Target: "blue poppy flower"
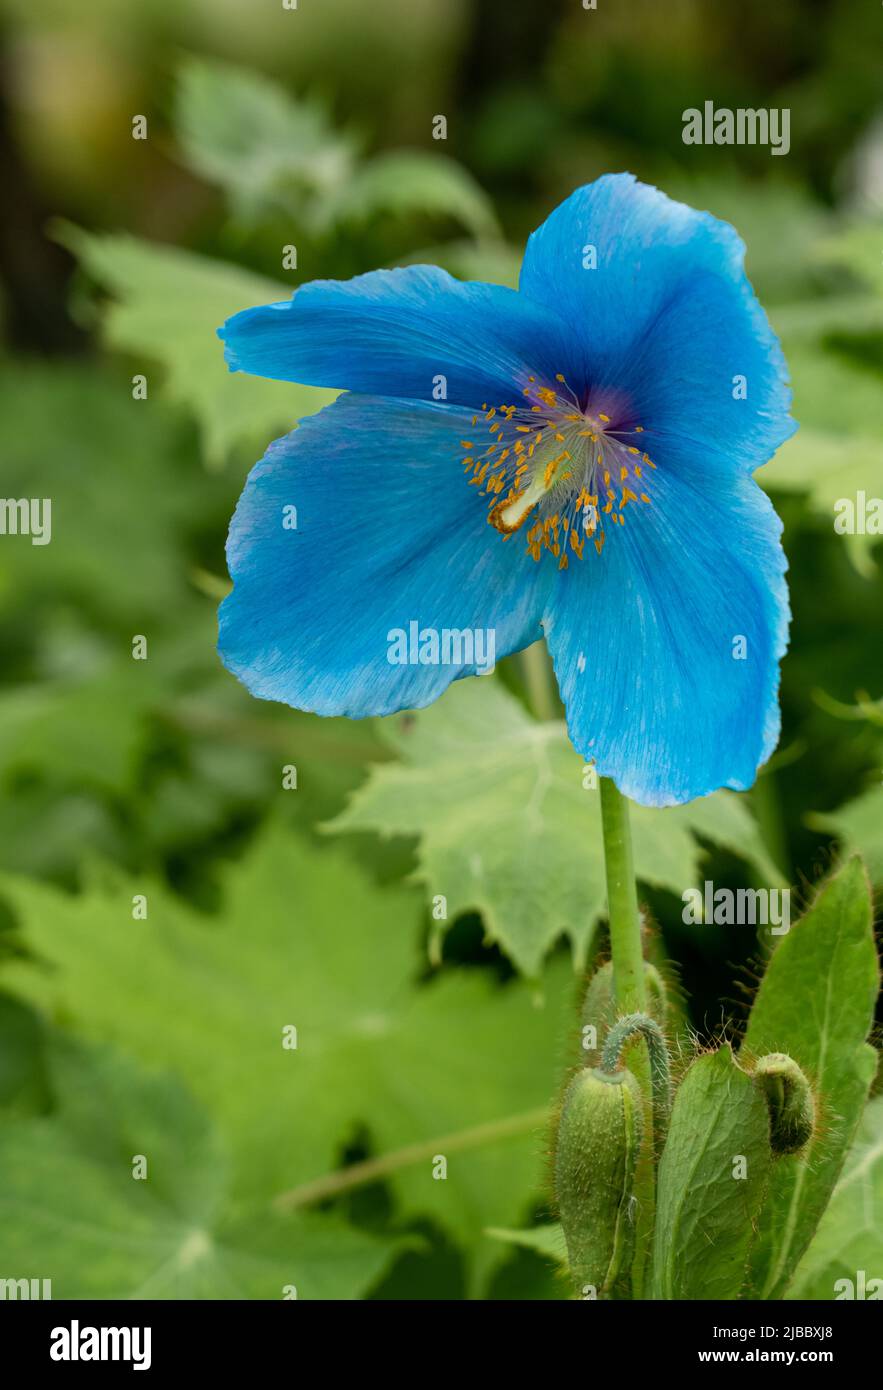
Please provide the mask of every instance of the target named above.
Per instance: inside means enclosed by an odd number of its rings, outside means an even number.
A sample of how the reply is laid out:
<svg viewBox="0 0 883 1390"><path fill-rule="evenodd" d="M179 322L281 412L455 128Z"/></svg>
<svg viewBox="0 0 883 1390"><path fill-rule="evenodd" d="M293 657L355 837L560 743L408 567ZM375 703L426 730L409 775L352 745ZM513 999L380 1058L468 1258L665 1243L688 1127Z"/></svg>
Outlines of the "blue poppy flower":
<svg viewBox="0 0 883 1390"><path fill-rule="evenodd" d="M784 358L743 270L744 245L731 227L625 175L610 175L576 191L529 237L518 290L458 281L437 267L419 266L303 285L289 301L239 312L220 329L230 369L347 392L274 445L251 472L231 524L227 557L235 588L221 607L219 648L224 662L255 695L326 715L364 716L426 706L451 683L546 635L574 746L627 795L648 806L681 803L721 787L748 788L779 737L778 664L786 646L789 615L780 520L751 475L794 430Z"/></svg>

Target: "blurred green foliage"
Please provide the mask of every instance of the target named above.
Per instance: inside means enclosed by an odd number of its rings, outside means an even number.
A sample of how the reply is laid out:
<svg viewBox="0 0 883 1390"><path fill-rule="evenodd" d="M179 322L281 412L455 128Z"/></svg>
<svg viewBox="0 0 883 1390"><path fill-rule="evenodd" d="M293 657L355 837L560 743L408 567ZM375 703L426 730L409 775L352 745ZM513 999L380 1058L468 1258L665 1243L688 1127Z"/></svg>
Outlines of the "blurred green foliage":
<svg viewBox="0 0 883 1390"><path fill-rule="evenodd" d="M455 688L434 710L384 727L318 719L251 700L215 658L215 605L226 589L223 537L246 472L268 442L331 395L227 373L215 327L239 307L285 297L304 280L429 259L462 276L515 284L523 238L574 186L621 167L733 222L746 240L748 271L785 344L802 430L760 476L784 516L794 619L783 675L781 748L753 791L635 822L644 897L659 929L653 950L676 959L699 1035L741 1030L761 943L747 930L683 925L679 890L707 876L728 887L781 879L807 897L834 857L857 846L883 881L882 579L876 537L835 535L833 503L859 489L883 497L883 193L879 181L879 14L845 0L744 4L512 5L509 0L328 0L293 11L214 0L117 5L3 0L0 159L10 209L0 247L5 354L0 389L3 494L53 498L52 545L6 536L0 545L0 988L0 1206L4 1273L23 1262L54 1272L55 1296L278 1297L289 1283L304 1297L563 1297L567 1290L532 1237L492 1238L547 1212L546 1118L574 1031L572 947L582 963L603 947L596 813L577 758L554 727L536 723L531 670L514 658L493 679ZM879 1110L872 1105L836 1201L799 1276L800 1289L822 1298L843 1258L833 1228L849 1229L860 1267L871 1261L857 1203L879 1189ZM682 145L680 112L711 97L718 105L791 107L792 153ZM536 790L537 772L519 762L519 740L541 747L555 769L543 803L544 850L535 860L521 810ZM478 798L460 784L446 744L454 731L489 772ZM346 1165L375 1159L361 1182L333 1187ZM131 1155L150 1151L150 1183L131 1182ZM451 1156L447 1181L432 1179L434 1144ZM448 892L450 918L432 918L433 893ZM83 1218L76 1239L63 1228L71 1203ZM282 1050L282 1028L299 1026L298 1050ZM132 141L132 116L144 114L150 138ZM148 895L147 921L131 918L136 894ZM133 375L147 376L147 399L132 399ZM283 790L284 766L297 765L297 791ZM431 138L436 115L448 118L447 141ZM136 635L147 637L147 661L131 659ZM132 1237L124 1260L113 1245L119 1229Z"/></svg>

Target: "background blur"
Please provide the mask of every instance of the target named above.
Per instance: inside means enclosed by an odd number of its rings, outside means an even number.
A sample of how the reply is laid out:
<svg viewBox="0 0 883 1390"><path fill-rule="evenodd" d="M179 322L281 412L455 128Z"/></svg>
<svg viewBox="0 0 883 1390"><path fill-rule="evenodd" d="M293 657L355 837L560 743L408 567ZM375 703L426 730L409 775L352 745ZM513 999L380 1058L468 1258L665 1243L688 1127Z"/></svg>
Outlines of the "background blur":
<svg viewBox="0 0 883 1390"><path fill-rule="evenodd" d="M53 1278L54 1296L279 1297L293 1284L301 1297L563 1297L567 1291L538 1254L487 1235L488 1228L524 1226L547 1208L542 1108L554 1094L573 1026L574 977L564 943L530 968L481 915L464 911L436 941L417 839L397 833L325 833L371 768L401 756L402 729L318 719L251 700L215 658L216 604L226 590L225 529L248 470L269 443L329 394L227 374L214 328L238 308L285 297L301 281L428 259L464 277L515 283L523 239L573 187L620 168L733 222L748 243L747 270L785 345L801 431L760 476L785 520L794 620L783 676L781 747L727 832L688 828L696 876L733 888L779 877L799 904L842 849L858 847L883 880L883 590L876 537L834 533L836 499L883 496L883 11L871 0L600 0L595 12L572 0L302 0L293 12L276 2L5 0L0 9L0 326L0 460L3 496L52 498L52 544L0 536L0 1130L2 1274ZM659 878L641 888L660 930L656 949L678 961L691 1024L702 1037L740 1028L759 944L750 929L683 925L678 887ZM708 99L718 107L791 108L791 149L683 145L681 112ZM530 711L538 669L512 658L493 681ZM374 1181L304 1192L302 1185L380 1157ZM146 1156L149 1182L131 1181L135 1156ZM446 1181L431 1176L435 1153L449 1157ZM134 637L147 638L147 660L132 659ZM437 115L447 118L447 140L432 139ZM146 399L133 398L133 376L146 377ZM298 1188L286 1211L273 1199Z"/></svg>

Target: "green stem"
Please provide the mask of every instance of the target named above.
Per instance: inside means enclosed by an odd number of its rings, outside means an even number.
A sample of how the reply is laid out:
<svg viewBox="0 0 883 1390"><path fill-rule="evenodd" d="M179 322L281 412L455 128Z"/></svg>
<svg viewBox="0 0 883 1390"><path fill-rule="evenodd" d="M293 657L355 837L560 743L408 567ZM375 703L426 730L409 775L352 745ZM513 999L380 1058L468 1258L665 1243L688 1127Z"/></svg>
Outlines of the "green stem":
<svg viewBox="0 0 883 1390"><path fill-rule="evenodd" d="M776 867L782 876L782 885L787 884L790 865L785 826L775 773L768 768L761 771L751 792L751 801L762 839Z"/></svg>
<svg viewBox="0 0 883 1390"><path fill-rule="evenodd" d="M414 1143L376 1158L361 1161L329 1173L276 1196L273 1205L280 1210L289 1210L315 1204L368 1184L379 1181L404 1168L426 1160L436 1155L463 1151L541 1129L549 1122L549 1109L544 1107Z"/></svg>
<svg viewBox="0 0 883 1390"><path fill-rule="evenodd" d="M668 1051L662 1031L657 1023L645 1013L632 1013L619 1018L609 1031L603 1047L600 1065L603 1071L614 1075L621 1065L621 1054L626 1044L637 1036L643 1037L648 1050L653 1108L653 1127L657 1158L661 1152L672 1103L672 1086Z"/></svg>
<svg viewBox="0 0 883 1390"><path fill-rule="evenodd" d="M545 640L539 640L521 652L521 667L530 705L535 717L541 721L549 721L561 718L561 707L554 675Z"/></svg>
<svg viewBox="0 0 883 1390"><path fill-rule="evenodd" d="M602 827L607 884L608 913L615 1005L618 1013L646 1013L647 1001L640 918L635 880L627 799L619 791L611 779L602 777L600 784ZM635 1175L634 1195L638 1199L636 1248L632 1271L633 1297L640 1300L649 1277L648 1263L655 1217L655 1182L652 1091L649 1060L643 1043L637 1038L629 1047L629 1067L640 1084L644 1100L646 1137Z"/></svg>
<svg viewBox="0 0 883 1390"><path fill-rule="evenodd" d="M618 1010L629 1012L645 1012L647 1003L640 919L634 873L628 809L628 803L610 778L601 778L600 783L603 839L607 882L609 929L614 978L614 993Z"/></svg>

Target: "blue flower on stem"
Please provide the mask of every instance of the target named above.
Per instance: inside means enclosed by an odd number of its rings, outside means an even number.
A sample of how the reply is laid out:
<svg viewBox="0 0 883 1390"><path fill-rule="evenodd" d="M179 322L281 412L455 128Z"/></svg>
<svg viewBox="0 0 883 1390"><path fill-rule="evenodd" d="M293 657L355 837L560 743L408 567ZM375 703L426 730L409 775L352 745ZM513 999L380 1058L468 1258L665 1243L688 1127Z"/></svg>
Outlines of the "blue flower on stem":
<svg viewBox="0 0 883 1390"><path fill-rule="evenodd" d="M786 648L789 615L780 520L751 475L793 431L785 361L743 269L744 245L731 227L623 174L605 176L573 193L528 240L518 292L491 284L459 282L437 267L419 266L303 285L289 301L239 312L220 329L230 369L347 392L272 446L251 472L231 524L227 554L234 587L220 610L222 660L255 695L326 715L367 716L426 706L456 678L482 670L472 635L491 634L497 658L546 636L574 745L628 796L648 806L681 803L724 786L746 789L779 737L778 664ZM393 633L419 634L400 661L391 657ZM444 635L460 663L442 657Z"/></svg>

